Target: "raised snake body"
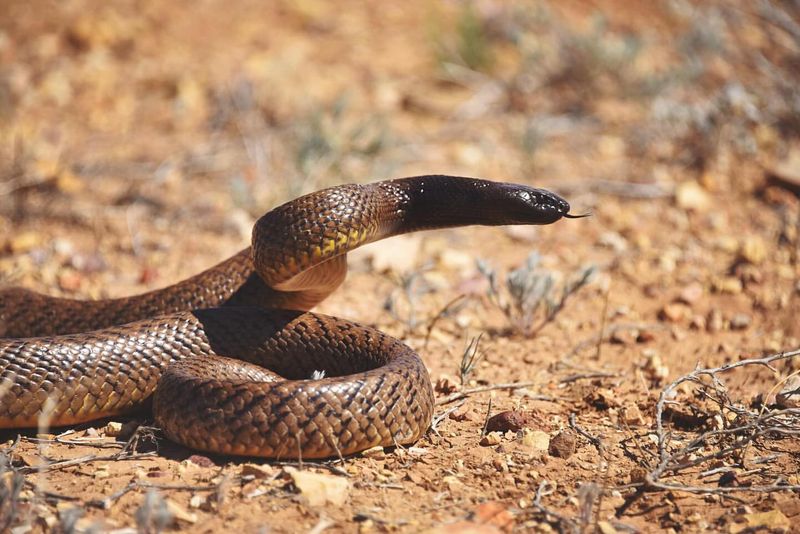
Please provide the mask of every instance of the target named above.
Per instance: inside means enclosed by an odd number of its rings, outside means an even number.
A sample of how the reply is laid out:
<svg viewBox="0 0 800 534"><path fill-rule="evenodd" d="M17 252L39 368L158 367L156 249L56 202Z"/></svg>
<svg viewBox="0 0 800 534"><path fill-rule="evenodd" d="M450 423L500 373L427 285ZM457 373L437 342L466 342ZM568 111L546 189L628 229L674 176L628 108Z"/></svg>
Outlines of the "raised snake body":
<svg viewBox="0 0 800 534"><path fill-rule="evenodd" d="M377 445L405 444L415 441L428 429L433 412L433 393L427 371L417 354L404 344L372 328L306 311L328 296L346 277L346 253L365 243L410 231L466 225L549 224L568 214L570 205L550 192L525 186L446 176L425 176L359 185L337 186L301 197L269 211L255 225L251 247L199 275L164 289L128 298L92 301L53 298L16 287L0 292L0 429L68 425L138 410L151 401L156 422L170 439L197 449L219 453L281 458L318 458L350 454Z"/></svg>

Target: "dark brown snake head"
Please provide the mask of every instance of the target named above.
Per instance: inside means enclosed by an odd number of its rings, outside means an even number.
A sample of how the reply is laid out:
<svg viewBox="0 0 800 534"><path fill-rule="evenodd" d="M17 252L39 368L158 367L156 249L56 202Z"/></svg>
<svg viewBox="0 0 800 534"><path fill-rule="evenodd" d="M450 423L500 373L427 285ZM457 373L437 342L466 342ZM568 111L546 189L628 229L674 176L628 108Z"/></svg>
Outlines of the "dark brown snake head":
<svg viewBox="0 0 800 534"><path fill-rule="evenodd" d="M498 193L500 197L497 201L499 209L504 209L508 219L504 224L550 224L569 214L570 206L568 202L550 191L517 184L498 184Z"/></svg>
<svg viewBox="0 0 800 534"><path fill-rule="evenodd" d="M524 185L490 181L474 178L433 175L401 179L383 183L382 187L397 190L391 192L397 197L402 197L401 207L405 212L403 231L471 225L487 225L492 226L517 224L530 225L550 224L569 214L570 206L566 200L549 191Z"/></svg>

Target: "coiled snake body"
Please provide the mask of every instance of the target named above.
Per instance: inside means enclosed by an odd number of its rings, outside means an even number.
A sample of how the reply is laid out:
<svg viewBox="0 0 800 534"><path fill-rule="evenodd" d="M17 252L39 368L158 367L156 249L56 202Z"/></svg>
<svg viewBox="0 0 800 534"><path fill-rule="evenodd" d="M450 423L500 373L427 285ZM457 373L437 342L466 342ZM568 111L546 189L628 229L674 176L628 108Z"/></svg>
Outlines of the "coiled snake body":
<svg viewBox="0 0 800 534"><path fill-rule="evenodd" d="M170 439L196 449L220 453L281 458L320 458L354 453L373 446L410 443L418 439L429 427L433 409L433 394L428 373L419 357L406 345L374 329L339 319L307 312L341 284L346 274L346 253L363 244L410 231L466 225L549 224L569 214L569 204L550 192L525 186L446 176L426 176L358 185L338 186L306 195L270 211L256 223L251 247L201 274L164 289L128 298L92 301L55 298L17 288L0 291L0 428L36 427L41 423L63 426L138 410L151 402L156 422Z"/></svg>

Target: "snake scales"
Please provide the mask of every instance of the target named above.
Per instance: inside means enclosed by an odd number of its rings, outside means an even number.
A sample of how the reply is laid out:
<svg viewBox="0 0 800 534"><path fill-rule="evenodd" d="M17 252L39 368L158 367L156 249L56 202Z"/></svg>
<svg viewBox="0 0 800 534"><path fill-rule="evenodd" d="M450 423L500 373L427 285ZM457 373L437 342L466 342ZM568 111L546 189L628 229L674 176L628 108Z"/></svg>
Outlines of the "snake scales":
<svg viewBox="0 0 800 534"><path fill-rule="evenodd" d="M433 409L433 394L428 373L418 355L404 344L372 328L306 311L329 295L346 277L346 253L365 243L410 231L467 225L548 224L568 215L570 205L550 192L525 186L446 176L424 176L359 185L345 185L314 192L271 210L256 223L251 247L204 272L175 285L141 295L121 299L82 301L50 297L15 287L0 292L0 428L36 427L41 422L58 427L139 410L151 404L156 422L170 439L196 449L220 453L278 458L318 458L350 454L377 445L407 444L416 440L429 428Z"/></svg>

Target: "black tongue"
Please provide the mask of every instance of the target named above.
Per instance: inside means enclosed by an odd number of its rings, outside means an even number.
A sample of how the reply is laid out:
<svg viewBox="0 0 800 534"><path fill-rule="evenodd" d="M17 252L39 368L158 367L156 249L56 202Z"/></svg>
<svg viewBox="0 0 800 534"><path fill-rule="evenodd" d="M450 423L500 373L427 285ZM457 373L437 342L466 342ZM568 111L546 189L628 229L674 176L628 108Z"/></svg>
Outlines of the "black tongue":
<svg viewBox="0 0 800 534"><path fill-rule="evenodd" d="M563 215L564 218L573 219L577 219L582 218L589 217L593 215L590 211L586 213L580 214L570 214L568 213Z"/></svg>

